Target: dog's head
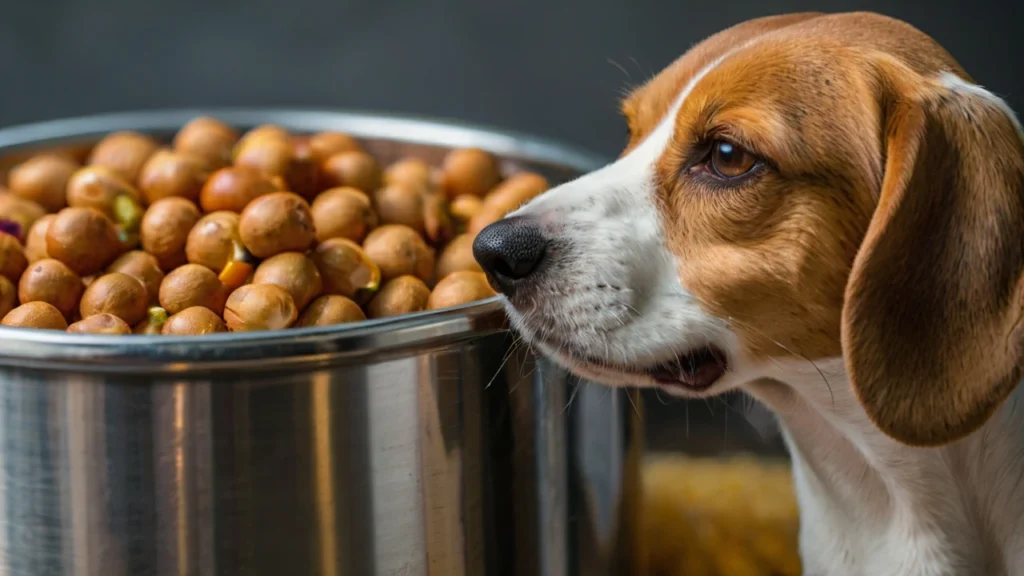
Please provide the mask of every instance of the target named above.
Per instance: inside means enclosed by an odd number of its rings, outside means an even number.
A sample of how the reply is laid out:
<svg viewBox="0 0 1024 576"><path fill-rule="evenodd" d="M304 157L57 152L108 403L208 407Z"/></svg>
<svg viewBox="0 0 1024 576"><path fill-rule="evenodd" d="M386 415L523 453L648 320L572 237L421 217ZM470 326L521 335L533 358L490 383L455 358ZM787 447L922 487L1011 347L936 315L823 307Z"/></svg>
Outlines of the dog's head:
<svg viewBox="0 0 1024 576"><path fill-rule="evenodd" d="M583 376L612 384L662 386L684 395L716 394L758 376L758 367L792 358L811 360L843 356L852 385L870 418L887 434L908 444L934 445L960 438L980 426L1016 385L1021 375L1021 315L1024 310L1024 147L1020 125L1003 102L976 85L940 45L907 24L872 14L802 14L749 21L708 38L628 97L622 106L631 137L621 157L609 166L548 191L479 234L474 246L478 259L505 297L513 324L531 343Z"/></svg>

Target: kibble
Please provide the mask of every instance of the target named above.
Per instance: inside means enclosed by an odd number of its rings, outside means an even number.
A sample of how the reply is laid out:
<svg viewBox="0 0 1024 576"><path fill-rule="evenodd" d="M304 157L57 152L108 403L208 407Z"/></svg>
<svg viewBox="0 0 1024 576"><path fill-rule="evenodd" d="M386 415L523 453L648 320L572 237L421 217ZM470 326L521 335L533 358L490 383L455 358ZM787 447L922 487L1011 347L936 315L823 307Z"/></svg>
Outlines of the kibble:
<svg viewBox="0 0 1024 576"><path fill-rule="evenodd" d="M185 309L170 317L162 324L161 334L168 335L187 335L192 336L222 332L226 332L227 328L224 322L216 313L209 309L201 306L194 306Z"/></svg>
<svg viewBox="0 0 1024 576"><path fill-rule="evenodd" d="M0 317L5 325L64 330L71 334L200 335L221 332L341 325L464 304L495 294L471 254L474 233L548 188L547 180L533 173L517 173L502 181L500 162L488 152L472 148L450 150L439 165L415 156L379 159L352 136L335 130L303 135L269 123L244 132L213 117L198 117L182 126L169 142L127 130L106 135L92 148L69 153L56 149L19 161L7 175L7 189L0 188Z"/></svg>
<svg viewBox="0 0 1024 576"><path fill-rule="evenodd" d="M169 273L164 279L160 287L158 296L160 305L168 314L172 315L192 306L202 306L219 313L223 310L225 298L224 289L215 273L208 268L197 264L186 264Z"/></svg>
<svg viewBox="0 0 1024 576"><path fill-rule="evenodd" d="M67 332L72 333L126 335L132 333L132 329L120 317L107 313L100 313L88 317L73 323L67 328Z"/></svg>
<svg viewBox="0 0 1024 576"><path fill-rule="evenodd" d="M242 242L252 255L258 258L267 258L285 251L305 251L316 241L315 227L310 207L306 201L298 195L287 192L276 192L256 199L248 205L239 217L239 232Z"/></svg>
<svg viewBox="0 0 1024 576"><path fill-rule="evenodd" d="M433 250L427 246L422 237L414 230L404 225L384 225L371 232L364 241L363 247L367 256L380 267L382 280L386 281L402 275L413 275L425 282L429 282L433 276L435 256Z"/></svg>
<svg viewBox="0 0 1024 576"><path fill-rule="evenodd" d="M239 216L235 213L227 211L219 211L205 215L193 226L186 239L185 250L188 261L193 264L200 264L216 272L221 271L241 247L241 238L239 232Z"/></svg>
<svg viewBox="0 0 1024 576"><path fill-rule="evenodd" d="M12 310L4 316L0 324L7 326L40 329L65 331L68 325L63 315L53 306L45 302L36 301L24 304Z"/></svg>
<svg viewBox="0 0 1024 576"><path fill-rule="evenodd" d="M321 276L314 262L304 254L297 252L285 252L271 257L265 260L256 268L252 283L257 284L271 284L281 287L289 293L298 309L302 311L316 297L321 293L323 286Z"/></svg>
<svg viewBox="0 0 1024 576"><path fill-rule="evenodd" d="M176 135L173 142L173 149L202 159L210 169L215 169L225 166L230 163L232 150L239 138L238 132L233 128L214 118L206 117L200 117L192 120L182 127Z"/></svg>
<svg viewBox="0 0 1024 576"><path fill-rule="evenodd" d="M339 295L323 295L314 300L301 315L296 326L302 327L323 326L355 322L366 320L366 315L357 303L350 299Z"/></svg>
<svg viewBox="0 0 1024 576"><path fill-rule="evenodd" d="M182 197L194 202L198 200L203 185L208 175L208 169L203 159L187 153L173 151L168 149L162 149L153 154L143 167L139 177L139 188L145 196L147 202L151 204L161 199L171 197Z"/></svg>
<svg viewBox="0 0 1024 576"><path fill-rule="evenodd" d="M334 238L343 238L356 242L362 242L368 232L377 226L379 219L373 208L369 197L359 189L350 187L338 187L324 191L312 202L311 209L317 241L321 242Z"/></svg>
<svg viewBox="0 0 1024 576"><path fill-rule="evenodd" d="M143 167L149 159L159 148L158 143L150 137L132 131L124 131L110 134L99 141L92 151L88 161L88 165L102 166L110 169L117 173L129 182L136 184Z"/></svg>
<svg viewBox="0 0 1024 576"><path fill-rule="evenodd" d="M100 212L94 209L69 207L62 210L48 226L46 238L46 249L49 256L62 262L81 276L88 276L98 272L108 265L122 252L123 246L114 223Z"/></svg>
<svg viewBox="0 0 1024 576"><path fill-rule="evenodd" d="M187 262L186 243L190 233L202 216L199 210L194 203L184 198L171 197L154 202L145 213L140 224L140 235L142 248L157 259L163 271L168 272Z"/></svg>
<svg viewBox="0 0 1024 576"><path fill-rule="evenodd" d="M28 266L28 260L20 243L12 236L0 233L0 276L5 277L12 282L17 282Z"/></svg>
<svg viewBox="0 0 1024 576"><path fill-rule="evenodd" d="M17 290L16 286L6 276L0 276L0 319L16 307L18 303Z"/></svg>
<svg viewBox="0 0 1024 576"><path fill-rule="evenodd" d="M34 202L49 212L59 211L67 205L67 197L66 192L69 180L78 168L77 163L61 155L49 154L34 157L12 169L8 177L8 187L10 192L24 199Z"/></svg>
<svg viewBox="0 0 1024 576"><path fill-rule="evenodd" d="M120 318L129 325L133 325L145 319L149 299L149 295L144 285L135 278L126 274L118 272L112 272L99 277L90 283L82 295L79 308L80 316L85 319L97 314L109 313Z"/></svg>
<svg viewBox="0 0 1024 576"><path fill-rule="evenodd" d="M40 301L45 302L55 307L64 317L71 318L78 309L79 301L84 290L84 286L80 277L65 264L55 259L43 259L29 266L19 280L18 289L19 301L23 304Z"/></svg>
<svg viewBox="0 0 1024 576"><path fill-rule="evenodd" d="M225 322L230 331L276 330L289 327L297 320L298 312L295 304L288 292L278 286L267 284L251 284L240 287L231 294L227 301L224 312Z"/></svg>
<svg viewBox="0 0 1024 576"><path fill-rule="evenodd" d="M370 303L368 307L368 317L373 318L381 318L419 312L425 310L430 296L430 289L424 282L415 276L403 275L386 282Z"/></svg>

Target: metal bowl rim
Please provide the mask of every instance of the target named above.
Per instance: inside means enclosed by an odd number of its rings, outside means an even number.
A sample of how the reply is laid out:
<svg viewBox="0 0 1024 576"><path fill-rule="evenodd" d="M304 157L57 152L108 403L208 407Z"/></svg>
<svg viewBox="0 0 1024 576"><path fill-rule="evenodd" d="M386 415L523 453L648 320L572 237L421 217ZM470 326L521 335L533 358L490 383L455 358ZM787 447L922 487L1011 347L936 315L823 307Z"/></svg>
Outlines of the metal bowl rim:
<svg viewBox="0 0 1024 576"><path fill-rule="evenodd" d="M265 361L295 356L328 357L359 352L400 348L467 338L477 331L495 332L495 317L504 315L500 296L459 307L344 325L243 333L224 333L199 336L117 336L87 335L0 326L0 364L24 363L45 368L56 361L63 368L91 369L127 362L118 368L124 371L147 370L157 364L191 370L199 364L231 365L238 362ZM353 136L445 147L476 146L502 157L557 166L583 174L601 167L606 161L598 155L547 139L471 123L390 113L294 108L198 108L192 109L144 110L84 116L0 128L0 155L20 149L81 141L124 129L153 134L174 132L187 121L198 116L213 116L235 126L249 127L272 122L296 131L342 129Z"/></svg>

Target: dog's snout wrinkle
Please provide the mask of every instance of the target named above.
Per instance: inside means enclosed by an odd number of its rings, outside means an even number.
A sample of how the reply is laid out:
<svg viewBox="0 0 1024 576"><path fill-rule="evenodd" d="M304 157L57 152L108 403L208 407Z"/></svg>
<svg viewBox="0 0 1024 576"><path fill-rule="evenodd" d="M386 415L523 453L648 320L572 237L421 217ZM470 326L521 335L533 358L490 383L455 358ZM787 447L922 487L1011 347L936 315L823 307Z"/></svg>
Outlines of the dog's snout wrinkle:
<svg viewBox="0 0 1024 576"><path fill-rule="evenodd" d="M521 281L526 279L537 270L547 251L548 240L534 221L524 217L509 217L489 225L478 234L473 244L473 253L475 258L498 289L507 295L513 293Z"/></svg>

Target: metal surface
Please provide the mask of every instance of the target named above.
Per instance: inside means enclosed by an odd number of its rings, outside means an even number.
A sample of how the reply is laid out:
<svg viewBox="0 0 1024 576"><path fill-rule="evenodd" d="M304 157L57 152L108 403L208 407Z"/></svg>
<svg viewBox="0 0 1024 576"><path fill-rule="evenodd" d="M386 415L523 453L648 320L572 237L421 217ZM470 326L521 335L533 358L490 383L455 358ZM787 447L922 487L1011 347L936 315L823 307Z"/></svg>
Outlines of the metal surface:
<svg viewBox="0 0 1024 576"><path fill-rule="evenodd" d="M626 392L570 383L565 373L513 344L497 299L452 310L349 326L187 338L90 336L0 328L0 573L5 576L292 575L354 576L633 575L640 446L640 412ZM0 130L0 174L18 158L47 147L80 146L112 130L133 129L165 137L194 115L211 114L242 128L271 121L297 131L335 129L360 137L368 149L387 161L410 153L436 160L451 146L479 146L502 156L507 167L536 169L558 182L595 167L596 158L516 135L401 118L318 112L230 110L191 110L96 117Z"/></svg>

